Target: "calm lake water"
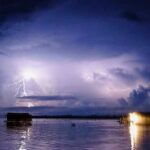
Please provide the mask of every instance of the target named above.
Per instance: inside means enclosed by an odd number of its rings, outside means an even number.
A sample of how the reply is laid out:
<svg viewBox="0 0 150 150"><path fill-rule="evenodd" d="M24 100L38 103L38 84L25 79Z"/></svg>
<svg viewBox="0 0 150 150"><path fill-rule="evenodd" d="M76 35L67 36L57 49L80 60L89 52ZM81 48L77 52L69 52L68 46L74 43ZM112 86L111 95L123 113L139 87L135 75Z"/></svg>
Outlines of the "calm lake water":
<svg viewBox="0 0 150 150"><path fill-rule="evenodd" d="M146 127L131 125L127 126L121 125L115 120L59 120L51 119L53 120L43 119L38 119L33 120L33 125L30 127L8 128L5 124L3 118L0 121L0 150L58 150L150 150L150 127ZM71 123L75 123L76 125L75 127L71 127Z"/></svg>

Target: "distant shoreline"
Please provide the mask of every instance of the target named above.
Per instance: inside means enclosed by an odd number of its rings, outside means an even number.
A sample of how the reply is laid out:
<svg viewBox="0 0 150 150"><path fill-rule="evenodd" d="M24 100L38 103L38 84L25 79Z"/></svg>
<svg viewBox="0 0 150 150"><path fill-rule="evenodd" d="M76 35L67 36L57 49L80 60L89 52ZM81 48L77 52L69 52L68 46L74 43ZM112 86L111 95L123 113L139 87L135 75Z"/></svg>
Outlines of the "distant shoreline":
<svg viewBox="0 0 150 150"><path fill-rule="evenodd" d="M50 116L45 115L43 116L34 116L33 114L32 118L35 119L119 119L119 118L123 116L121 115L117 115L107 116L109 115L102 116L98 116L94 115L90 116L79 116L75 115L77 116L73 115L64 115Z"/></svg>

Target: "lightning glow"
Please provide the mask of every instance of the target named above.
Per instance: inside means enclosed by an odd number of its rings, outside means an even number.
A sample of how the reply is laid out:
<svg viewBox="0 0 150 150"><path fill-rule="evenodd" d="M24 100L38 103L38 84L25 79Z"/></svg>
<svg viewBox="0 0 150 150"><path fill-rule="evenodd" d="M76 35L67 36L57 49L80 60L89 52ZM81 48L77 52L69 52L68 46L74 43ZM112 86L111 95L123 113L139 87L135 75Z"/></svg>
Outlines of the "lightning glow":
<svg viewBox="0 0 150 150"><path fill-rule="evenodd" d="M27 103L28 107L33 107L34 106L33 103L29 102L28 101L28 105Z"/></svg>
<svg viewBox="0 0 150 150"><path fill-rule="evenodd" d="M31 80L32 79L36 80L38 78L38 74L35 70L31 69L26 69L22 71L22 78L27 81Z"/></svg>

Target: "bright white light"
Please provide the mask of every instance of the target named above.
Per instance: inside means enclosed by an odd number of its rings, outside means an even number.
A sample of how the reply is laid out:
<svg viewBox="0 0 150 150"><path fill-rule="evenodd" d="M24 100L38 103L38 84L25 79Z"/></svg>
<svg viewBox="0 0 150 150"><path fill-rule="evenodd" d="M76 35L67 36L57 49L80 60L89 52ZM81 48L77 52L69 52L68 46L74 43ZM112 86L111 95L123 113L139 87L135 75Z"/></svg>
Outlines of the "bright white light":
<svg viewBox="0 0 150 150"><path fill-rule="evenodd" d="M131 145L131 150L135 150L139 143L139 139L140 135L139 132L140 134L139 130L139 126L135 125L137 124L130 123L129 131L130 131Z"/></svg>
<svg viewBox="0 0 150 150"><path fill-rule="evenodd" d="M37 72L31 69L26 69L28 70L23 70L22 75L23 79L28 80L26 81L33 79L34 79L34 80L38 78L38 76Z"/></svg>
<svg viewBox="0 0 150 150"><path fill-rule="evenodd" d="M130 122L134 123L134 124L138 123L139 119L138 114L134 113L131 113L129 114L130 118Z"/></svg>
<svg viewBox="0 0 150 150"><path fill-rule="evenodd" d="M28 102L27 106L29 107L33 107L34 106L33 103L29 102Z"/></svg>

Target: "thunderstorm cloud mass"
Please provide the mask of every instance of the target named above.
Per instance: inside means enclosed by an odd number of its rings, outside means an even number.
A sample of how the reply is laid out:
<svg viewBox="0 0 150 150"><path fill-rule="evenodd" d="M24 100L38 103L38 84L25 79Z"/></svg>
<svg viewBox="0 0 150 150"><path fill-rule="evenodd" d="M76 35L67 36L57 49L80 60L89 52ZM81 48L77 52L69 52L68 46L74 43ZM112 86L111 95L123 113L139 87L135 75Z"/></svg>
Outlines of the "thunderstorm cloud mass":
<svg viewBox="0 0 150 150"><path fill-rule="evenodd" d="M150 2L146 0L68 0L0 0L0 101L1 107L45 107L54 108L60 111L71 111L85 113L88 109L95 113L99 111L103 112L110 108L118 108L115 110L143 109L147 110L150 105L150 39Z"/></svg>

